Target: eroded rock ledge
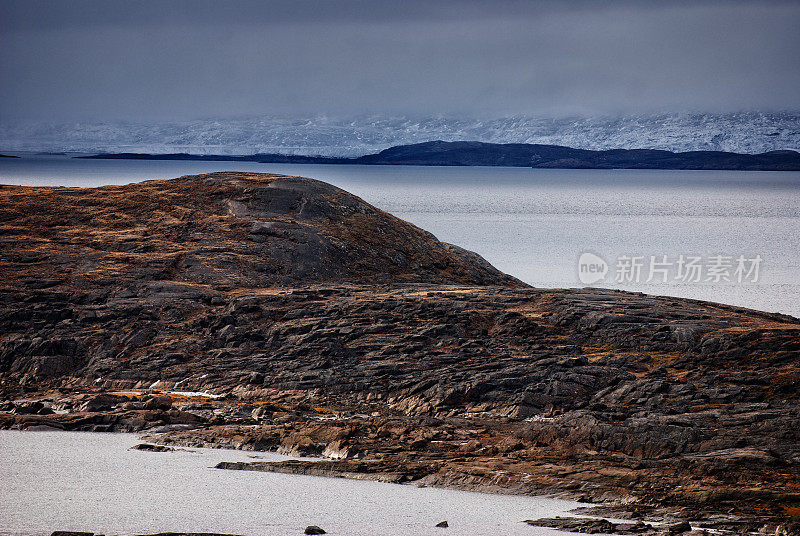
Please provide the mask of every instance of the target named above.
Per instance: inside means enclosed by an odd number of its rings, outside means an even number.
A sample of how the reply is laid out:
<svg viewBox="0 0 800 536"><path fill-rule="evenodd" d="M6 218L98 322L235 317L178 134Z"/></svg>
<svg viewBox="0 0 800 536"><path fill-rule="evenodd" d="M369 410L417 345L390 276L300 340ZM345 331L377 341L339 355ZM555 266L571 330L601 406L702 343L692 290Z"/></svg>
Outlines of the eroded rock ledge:
<svg viewBox="0 0 800 536"><path fill-rule="evenodd" d="M73 430L149 431L149 439L165 444L226 447L335 458L329 461L258 464L240 468L363 478L506 493L555 493L591 501L627 500L638 508L673 507L691 519L728 511L764 525L794 514L798 505L798 322L794 319L711 304L606 291L420 286L347 286L226 293L177 285L134 298L69 306L77 320L51 330L52 338L71 338L89 358L39 353L74 347L31 342L43 328L30 320L55 308L37 306L52 291L37 291L3 313L7 337L2 382L6 400L0 419L2 428L53 428ZM135 343L124 340L144 330L149 336Z"/></svg>

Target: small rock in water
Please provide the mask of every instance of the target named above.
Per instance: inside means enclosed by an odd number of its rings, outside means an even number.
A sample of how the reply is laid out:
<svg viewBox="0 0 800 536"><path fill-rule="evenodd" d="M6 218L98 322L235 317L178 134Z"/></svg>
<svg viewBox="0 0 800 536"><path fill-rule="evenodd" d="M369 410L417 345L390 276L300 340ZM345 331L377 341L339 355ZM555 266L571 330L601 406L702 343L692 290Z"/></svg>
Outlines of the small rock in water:
<svg viewBox="0 0 800 536"><path fill-rule="evenodd" d="M319 527L320 526L310 525L312 526L307 526L304 532L304 534L309 535L319 535L326 534L326 531Z"/></svg>
<svg viewBox="0 0 800 536"><path fill-rule="evenodd" d="M525 520L524 522L530 525L542 527L554 528L569 532L575 532L591 534L616 534L620 533L617 529L616 525L605 519L566 517L557 517L555 518L544 518L536 520ZM633 528L634 524L628 524Z"/></svg>
<svg viewBox="0 0 800 536"><path fill-rule="evenodd" d="M65 531L54 531L50 536L94 536L94 533L90 532Z"/></svg>
<svg viewBox="0 0 800 536"><path fill-rule="evenodd" d="M435 527L442 528L448 528L449 526L447 521L445 520L435 525Z"/></svg>
<svg viewBox="0 0 800 536"><path fill-rule="evenodd" d="M176 450L171 447L164 446L145 443L141 443L131 447L131 449L147 451L154 452L168 452Z"/></svg>

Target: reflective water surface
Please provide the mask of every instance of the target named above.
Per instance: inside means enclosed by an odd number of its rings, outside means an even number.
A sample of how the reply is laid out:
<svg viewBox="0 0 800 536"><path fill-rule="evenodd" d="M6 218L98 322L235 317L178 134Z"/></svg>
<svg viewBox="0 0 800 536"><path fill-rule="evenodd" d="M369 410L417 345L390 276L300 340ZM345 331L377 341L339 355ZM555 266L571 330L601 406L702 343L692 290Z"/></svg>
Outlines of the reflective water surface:
<svg viewBox="0 0 800 536"><path fill-rule="evenodd" d="M450 526L446 534L481 536L498 535L543 536L565 533L520 523L525 519L563 515L580 503L549 498L496 495L333 478L213 469L219 461L252 461L252 455L267 460L287 459L274 454L204 449L163 453L127 450L140 441L133 434L102 434L79 432L38 432L0 431L0 534L27 535L48 535L54 530L88 531L105 534L142 534L169 531L216 532L253 536L302 534L306 525L317 524L333 535L442 535L435 524L446 519Z"/></svg>

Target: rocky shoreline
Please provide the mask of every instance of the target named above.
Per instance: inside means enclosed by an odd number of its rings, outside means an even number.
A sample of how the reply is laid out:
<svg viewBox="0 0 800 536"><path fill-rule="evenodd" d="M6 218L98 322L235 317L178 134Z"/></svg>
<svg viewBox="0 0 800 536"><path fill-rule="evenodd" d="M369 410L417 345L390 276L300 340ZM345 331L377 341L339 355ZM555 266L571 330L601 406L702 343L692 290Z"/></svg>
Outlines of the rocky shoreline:
<svg viewBox="0 0 800 536"><path fill-rule="evenodd" d="M272 463L220 464L220 469L268 471L343 477L501 493L550 494L603 504L593 515L631 520L613 527L616 533L667 534L705 530L719 534L792 534L800 512L800 319L699 301L594 289L536 290L500 273L475 254L450 246L334 187L305 179L227 173L96 189L0 187L0 429L138 432L158 445L225 447L323 458ZM611 528L586 525L580 520L533 521L590 533Z"/></svg>
<svg viewBox="0 0 800 536"><path fill-rule="evenodd" d="M307 320L339 299L386 308L400 308L378 332L373 321L364 331L345 329L352 338L347 347L364 355L374 350L376 334L392 340L395 347L414 347L422 326L402 324L408 304L397 297L404 296L463 314L464 323L449 325L459 333L478 311L495 318L492 341L511 350L547 334L546 354L537 360L487 349L468 341L425 356L430 362L412 357L399 366L393 354L349 362L346 378L354 384L382 386L362 391L342 384L342 376L330 375L330 367L288 360L285 369L256 370L244 354L221 371L216 357L190 363L194 375L209 383L179 383L189 370L160 368L161 388L147 389L153 378L143 380L58 378L51 389L18 392L0 408L1 428L142 432L148 440L165 445L233 448L328 458L324 460L220 465L226 469L246 469L367 479L497 493L545 494L611 505L628 504L628 515L642 515L647 523L692 520L735 535L744 522L752 531L789 522L799 504L796 391L779 380L792 377L797 326L790 318L677 299L683 309L664 306L677 300L603 291L546 291L530 289L449 288L445 293L415 285L400 288L326 288L317 301L308 301L309 289L284 291L292 312L302 304L309 316L272 323L270 329L293 334L290 347L306 355L332 343L315 337L305 342ZM624 312L608 313L600 328L584 329L586 318L600 302L607 310L638 303L639 319L652 318L635 326L647 348L629 345L630 336L614 336L615 331L632 329ZM674 335L660 340L663 327L654 319L669 315L670 334L681 333L681 315L711 323L703 328L719 341L717 351L707 351L709 336L687 344ZM521 318L537 318L537 327L522 339L515 315L508 317L514 328L506 330L496 319L523 303L528 305ZM519 393L518 377L536 386ZM236 321L253 333L244 313ZM349 324L359 326L358 315L348 314ZM540 407L530 393L544 393ZM214 398L183 390L218 393ZM184 330L182 344L193 344ZM232 353L241 343L224 346ZM446 331L431 340L448 339ZM505 342L505 330L514 336Z"/></svg>

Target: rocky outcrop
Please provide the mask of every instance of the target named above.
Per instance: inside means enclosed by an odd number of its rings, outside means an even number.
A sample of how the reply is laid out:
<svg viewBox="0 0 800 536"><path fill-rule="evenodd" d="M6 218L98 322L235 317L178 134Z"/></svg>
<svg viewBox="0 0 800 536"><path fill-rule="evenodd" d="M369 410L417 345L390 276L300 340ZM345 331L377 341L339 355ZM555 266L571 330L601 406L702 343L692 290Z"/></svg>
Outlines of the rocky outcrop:
<svg viewBox="0 0 800 536"><path fill-rule="evenodd" d="M438 241L433 235L376 208L337 187L310 179L262 174L218 173L91 189L0 186L0 284L6 289L79 289L106 288L118 293L122 287L134 293L144 284L167 281L209 286L219 290L333 282L403 282L525 286L517 280L500 272L474 254ZM45 370L55 365L42 363ZM70 344L56 341L48 344Z"/></svg>
<svg viewBox="0 0 800 536"><path fill-rule="evenodd" d="M496 492L557 493L599 502L623 497L632 504L690 508L687 517L732 510L741 516L788 515L799 503L798 345L800 325L796 319L708 303L597 290L556 291L514 288L412 285L326 286L223 292L175 284L129 298L84 299L63 303L63 295L47 289L32 292L2 311L6 341L1 382L7 401L0 410L0 427L109 431L148 431L148 441L174 445L229 447L328 458L322 461L220 465L225 468L358 478ZM24 367L37 356L16 351L36 347L19 343L44 332L58 338L72 337L86 353L69 374L52 377ZM60 307L72 309L71 323L50 325L39 319ZM142 331L148 336L130 343Z"/></svg>
<svg viewBox="0 0 800 536"><path fill-rule="evenodd" d="M663 531L654 528L652 525L641 522L635 523L613 523L605 519L566 517L560 517L556 518L546 518L535 520L526 520L525 523L534 526L553 528L570 532L589 534L612 534L629 535L638 534L648 536L661 535ZM675 532L670 531L669 534L679 534L690 531L692 528L687 526L686 530Z"/></svg>
<svg viewBox="0 0 800 536"><path fill-rule="evenodd" d="M161 445L157 445L146 443L140 443L130 448L136 450L152 452L172 452L176 450L172 447L168 447Z"/></svg>
<svg viewBox="0 0 800 536"><path fill-rule="evenodd" d="M302 179L225 173L94 190L48 189L1 188L0 260L0 428L146 432L149 443L265 450L325 459L222 464L220 468L350 477L508 493L558 493L597 502L620 500L663 521L664 509L722 532L790 523L800 504L800 323L796 318L704 302L594 289L535 290L499 273L475 255L449 246L337 189Z"/></svg>

